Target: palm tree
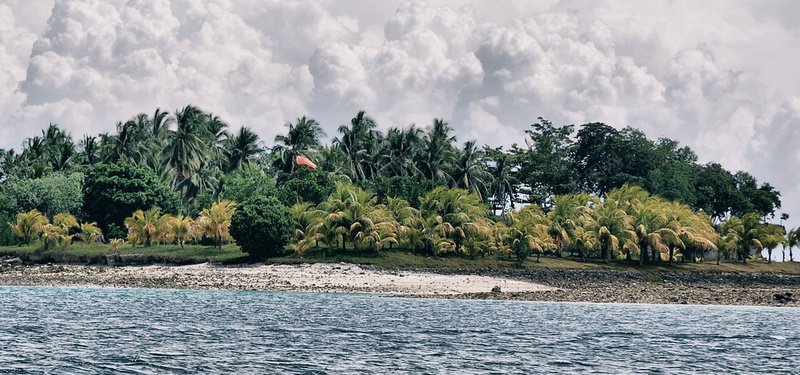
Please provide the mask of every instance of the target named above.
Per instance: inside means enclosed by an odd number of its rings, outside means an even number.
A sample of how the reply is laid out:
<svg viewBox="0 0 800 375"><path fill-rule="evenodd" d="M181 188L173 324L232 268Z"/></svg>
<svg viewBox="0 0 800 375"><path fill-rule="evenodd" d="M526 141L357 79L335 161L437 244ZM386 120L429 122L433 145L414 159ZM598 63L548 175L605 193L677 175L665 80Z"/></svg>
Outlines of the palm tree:
<svg viewBox="0 0 800 375"><path fill-rule="evenodd" d="M765 228L763 237L762 244L767 250L768 254L768 263L771 263L772 253L774 249L781 245L785 244L785 236L786 234L784 226L772 224L767 224Z"/></svg>
<svg viewBox="0 0 800 375"><path fill-rule="evenodd" d="M457 140L455 136L449 134L453 131L449 124L441 119L434 119L433 125L429 129L426 135L424 148L422 156L419 160L419 168L427 179L435 181L448 181L452 178L446 172L452 164L455 158L455 150L451 144Z"/></svg>
<svg viewBox="0 0 800 375"><path fill-rule="evenodd" d="M49 220L37 210L34 209L26 213L21 213L17 214L17 220L13 223L8 223L16 235L22 238L26 245L30 244L32 239L39 236L43 231L45 226L49 224Z"/></svg>
<svg viewBox="0 0 800 375"><path fill-rule="evenodd" d="M800 230L797 228L793 228L787 232L785 241L785 246L788 247L790 258L790 262L793 261L793 255L792 251L793 247L800 245Z"/></svg>
<svg viewBox="0 0 800 375"><path fill-rule="evenodd" d="M373 194L365 191L358 187L337 182L334 191L327 200L318 205L318 209L324 213L325 220L333 223L332 231L341 237L342 243L342 250L346 252L346 242L353 242L355 251L371 246L373 250L378 251L387 244L397 242L390 230L392 225L384 211L382 206L377 205L377 197Z"/></svg>
<svg viewBox="0 0 800 375"><path fill-rule="evenodd" d="M238 133L226 139L224 146L223 153L227 159L226 168L226 172L230 172L239 169L242 165L246 164L255 158L262 150L259 146L259 141L258 136L247 127L241 127Z"/></svg>
<svg viewBox="0 0 800 375"><path fill-rule="evenodd" d="M659 259L662 251L667 249L667 243L675 241L680 236L667 226L668 220L660 199L655 197L651 197L643 201L639 201L631 207L631 214L632 226L637 238L637 247L639 251L639 264L641 267L648 256L648 249L652 251L652 261L654 262Z"/></svg>
<svg viewBox="0 0 800 375"><path fill-rule="evenodd" d="M320 145L320 137L326 136L320 125L313 119L304 116L297 119L295 123L285 123L289 130L286 135L277 135L274 140L276 144L271 150L277 157L274 162L274 166L279 170L287 174L293 173L296 157L301 154L313 153Z"/></svg>
<svg viewBox="0 0 800 375"><path fill-rule="evenodd" d="M488 208L477 195L461 189L448 189L444 187L439 187L426 194L420 201L420 210L423 218L440 217L443 224L447 224L452 229L446 231L447 238L453 241L455 253L460 253L462 245L468 237L490 237L492 225L488 217Z"/></svg>
<svg viewBox="0 0 800 375"><path fill-rule="evenodd" d="M161 214L161 208L154 207L146 211L140 210L135 211L132 216L125 219L124 224L128 231L128 241L133 244L142 243L148 247L153 243L160 240L166 233L166 228L169 223L169 216Z"/></svg>
<svg viewBox="0 0 800 375"><path fill-rule="evenodd" d="M630 225L630 218L625 211L619 208L619 203L607 196L601 206L597 209L593 211L596 233L601 249L601 256L606 264L614 255L614 251L621 247L626 248L629 252L631 247L634 247L637 237Z"/></svg>
<svg viewBox="0 0 800 375"><path fill-rule="evenodd" d="M209 157L210 153L209 145L204 140L208 138L207 130L204 124L205 116L199 108L189 105L176 112L176 118L177 126L176 130L168 130L167 138L168 142L162 153L163 157L162 166L171 176L171 189L176 192L184 180L191 179L200 169L203 161Z"/></svg>
<svg viewBox="0 0 800 375"><path fill-rule="evenodd" d="M539 262L541 254L545 251L555 249L557 245L548 232L551 223L538 206L530 205L517 212L510 213L508 217L509 225L504 240L510 247L516 258L517 263L520 264L528 257L531 252L535 251L537 255L537 262Z"/></svg>
<svg viewBox="0 0 800 375"><path fill-rule="evenodd" d="M97 141L97 138L93 136L85 135L83 139L80 141L78 146L79 150L78 154L78 158L81 164L92 166L100 161L100 145Z"/></svg>
<svg viewBox="0 0 800 375"><path fill-rule="evenodd" d="M349 127L343 124L338 128L338 132L342 135L333 138L333 144L341 149L346 154L346 164L345 171L352 181L360 181L366 179L370 174L370 169L375 167L370 164L370 156L374 155L381 137L379 133L376 129L377 126L373 119L367 116L364 111L359 111L355 117L351 119Z"/></svg>
<svg viewBox="0 0 800 375"><path fill-rule="evenodd" d="M232 240L229 230L232 217L236 209L236 203L228 200L223 200L218 202L214 202L210 208L203 209L197 221L197 225L205 236L214 240L214 243L221 253L223 242Z"/></svg>
<svg viewBox="0 0 800 375"><path fill-rule="evenodd" d="M764 230L764 225L761 223L758 215L754 213L747 213L742 218L732 217L722 225L722 231L726 236L730 236L731 240L736 244L742 262L745 264L752 248L763 248L761 240Z"/></svg>
<svg viewBox="0 0 800 375"><path fill-rule="evenodd" d="M412 125L407 129L390 128L386 137L386 151L385 155L386 159L385 163L382 168L383 174L388 177L397 176L413 176L419 174L419 170L415 164L415 158L419 152L422 140L421 135L423 131Z"/></svg>
<svg viewBox="0 0 800 375"><path fill-rule="evenodd" d="M483 195L482 192L486 192L492 176L483 167L483 153L476 146L474 141L469 141L464 144L463 149L459 152L451 174L454 187L466 190L482 199Z"/></svg>
<svg viewBox="0 0 800 375"><path fill-rule="evenodd" d="M506 202L509 202L512 209L515 208L514 201L516 194L518 181L512 172L514 161L513 155L508 154L502 151L502 147L495 149L485 146L484 153L487 157L487 164L486 169L492 177L490 180L489 191L491 196L490 203L494 216L498 207L501 211L501 216L505 218L506 208Z"/></svg>

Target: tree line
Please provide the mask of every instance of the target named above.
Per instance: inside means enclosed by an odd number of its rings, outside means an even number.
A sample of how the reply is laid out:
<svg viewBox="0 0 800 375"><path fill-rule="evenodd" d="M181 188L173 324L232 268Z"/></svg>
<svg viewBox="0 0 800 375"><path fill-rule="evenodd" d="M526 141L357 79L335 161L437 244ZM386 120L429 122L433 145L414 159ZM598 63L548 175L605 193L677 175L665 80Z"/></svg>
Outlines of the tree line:
<svg viewBox="0 0 800 375"><path fill-rule="evenodd" d="M294 212L296 232L291 246L300 251L332 245L379 249L400 245L413 251L500 254L515 246L538 253L580 252L579 248L594 245L580 254L610 258L615 254L638 258L641 262L657 260L661 253L702 254L704 250L740 248L738 259L746 259L743 242L729 235L751 220L761 229L773 227L765 223L780 207L780 193L767 183L759 183L749 172L729 172L716 163L698 164L695 152L665 137L654 141L632 127L619 130L601 123L556 126L541 117L526 132L525 142L506 149L464 141L459 147L454 129L444 120L435 119L427 126L390 127L385 133L363 111L339 127L330 144L322 144L326 136L319 123L305 116L287 124L269 147L247 126L233 133L221 118L190 105L171 113L156 110L153 115L141 114L117 124L114 132L75 139L53 123L36 136L25 140L21 152L0 149L0 213L11 222L16 214L36 209L49 218L64 212L96 223L110 237L126 237L130 230L123 221L137 210L162 209L167 213L192 217L224 199L242 203L253 197L271 197ZM371 228L373 234L345 234L343 227L328 234L318 225L333 225L346 214L334 215L333 207L343 207L350 196L367 212L373 227L352 217L351 227ZM673 220L659 219L664 224L652 224L651 245L632 238L636 231L634 206L660 212ZM670 211L628 199L612 210L612 192L626 191L637 188L649 196L677 206ZM469 200L469 209L448 214L431 209L433 193L439 194L438 203L449 193ZM403 205L405 219L376 219L380 212L394 211ZM465 226L445 220L446 215L482 218ZM439 238L408 240L433 231L418 226L427 219ZM761 234L748 239L747 250L766 247ZM294 162L299 154L311 158L319 168L311 169ZM574 203L582 215L557 213L564 211L565 199ZM4 227L0 240L7 244L16 238ZM517 243L506 237L517 224ZM593 212L604 212L610 215L601 221ZM727 238L738 246L721 244L718 239ZM655 236L663 239L674 245L658 245ZM618 224L599 225L613 216ZM688 219L699 215L709 220Z"/></svg>

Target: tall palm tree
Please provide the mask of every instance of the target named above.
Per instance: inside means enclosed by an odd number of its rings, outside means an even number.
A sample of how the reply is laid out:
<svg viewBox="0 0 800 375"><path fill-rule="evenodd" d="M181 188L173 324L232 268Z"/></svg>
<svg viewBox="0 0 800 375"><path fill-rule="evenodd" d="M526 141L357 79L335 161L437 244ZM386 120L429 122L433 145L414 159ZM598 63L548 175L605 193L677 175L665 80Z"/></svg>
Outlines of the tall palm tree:
<svg viewBox="0 0 800 375"><path fill-rule="evenodd" d="M415 164L415 159L421 147L422 137L421 139L422 130L412 125L407 129L390 128L386 137L385 162L382 168L383 174L388 177L397 176L413 176L419 174L419 170Z"/></svg>
<svg viewBox="0 0 800 375"><path fill-rule="evenodd" d="M502 147L495 149L485 146L484 153L487 157L486 161L487 165L485 169L491 174L492 178L489 186L490 204L494 216L498 207L501 211L501 216L505 218L506 208L506 202L509 202L512 209L515 208L514 199L516 195L518 182L512 171L514 162L514 156L502 151Z"/></svg>
<svg viewBox="0 0 800 375"><path fill-rule="evenodd" d="M286 123L288 130L287 135L277 135L274 140L276 144L272 149L273 154L277 156L274 162L275 168L289 175L294 171L296 157L301 154L313 153L320 145L320 140L325 134L319 124L313 119L304 116L297 119L295 123Z"/></svg>
<svg viewBox="0 0 800 375"><path fill-rule="evenodd" d="M792 251L793 247L800 245L800 230L797 228L792 228L787 232L785 246L788 248L789 252L790 261L793 261L793 255Z"/></svg>
<svg viewBox="0 0 800 375"><path fill-rule="evenodd" d="M346 154L346 162L345 173L354 181L360 181L366 179L370 174L370 169L375 167L370 163L371 155L374 155L381 137L379 133L376 129L377 126L373 119L367 116L364 111L359 111L355 117L351 119L349 126L342 124L337 131L341 134L333 139L333 144L341 149Z"/></svg>
<svg viewBox="0 0 800 375"><path fill-rule="evenodd" d="M262 151L259 145L259 141L258 136L247 127L242 127L238 132L225 140L223 153L227 159L225 171L230 172L238 169L243 165L255 159Z"/></svg>
<svg viewBox="0 0 800 375"><path fill-rule="evenodd" d="M79 152L78 153L78 158L81 164L88 165L90 166L100 162L100 145L97 141L97 137L85 135L78 145Z"/></svg>
<svg viewBox="0 0 800 375"><path fill-rule="evenodd" d="M171 187L173 191L178 191L180 186L185 180L190 179L201 169L204 160L208 159L211 153L208 144L204 141L209 137L204 122L206 117L199 108L189 105L176 112L177 129L168 131L168 142L162 153L163 157L162 167L171 177ZM186 194L184 193L184 201L186 201Z"/></svg>
<svg viewBox="0 0 800 375"><path fill-rule="evenodd" d="M454 187L466 190L482 199L484 194L482 194L488 190L487 186L491 183L491 174L483 168L483 152L476 147L475 141L469 141L464 144L463 149L459 152L451 174Z"/></svg>
<svg viewBox="0 0 800 375"><path fill-rule="evenodd" d="M452 129L449 124L441 119L434 119L433 125L429 129L425 137L425 143L422 156L419 160L419 168L423 173L426 178L435 181L448 181L452 178L446 172L455 160L455 150L451 143L456 141L455 135L450 135Z"/></svg>

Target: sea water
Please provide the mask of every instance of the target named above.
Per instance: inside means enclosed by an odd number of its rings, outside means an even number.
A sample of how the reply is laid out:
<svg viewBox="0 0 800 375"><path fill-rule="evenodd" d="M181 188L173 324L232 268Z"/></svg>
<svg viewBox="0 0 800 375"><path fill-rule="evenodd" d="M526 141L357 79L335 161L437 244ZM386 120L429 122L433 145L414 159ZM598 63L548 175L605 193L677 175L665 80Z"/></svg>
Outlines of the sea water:
<svg viewBox="0 0 800 375"><path fill-rule="evenodd" d="M141 374L192 373L215 374L271 373L303 374L444 373L452 374L607 373L693 374L698 373L800 373L800 308L559 303L394 298L382 295L78 288L0 287L0 371L22 374Z"/></svg>

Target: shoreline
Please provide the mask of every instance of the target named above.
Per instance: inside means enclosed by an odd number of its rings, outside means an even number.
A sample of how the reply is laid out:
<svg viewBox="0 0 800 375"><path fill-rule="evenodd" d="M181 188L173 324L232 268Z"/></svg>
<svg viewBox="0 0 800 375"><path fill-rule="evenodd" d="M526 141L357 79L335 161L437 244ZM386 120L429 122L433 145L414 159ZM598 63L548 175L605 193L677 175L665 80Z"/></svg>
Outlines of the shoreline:
<svg viewBox="0 0 800 375"><path fill-rule="evenodd" d="M45 265L15 265L0 268L0 286L103 287L173 289L361 293L376 293L415 298L431 298L571 302L670 304L767 306L800 307L800 275L727 273L675 273L651 274L635 271L542 269L538 270L438 269L385 269L369 265L319 263L295 265L267 264L223 266L205 263L185 266L128 266L120 267L49 264Z"/></svg>

